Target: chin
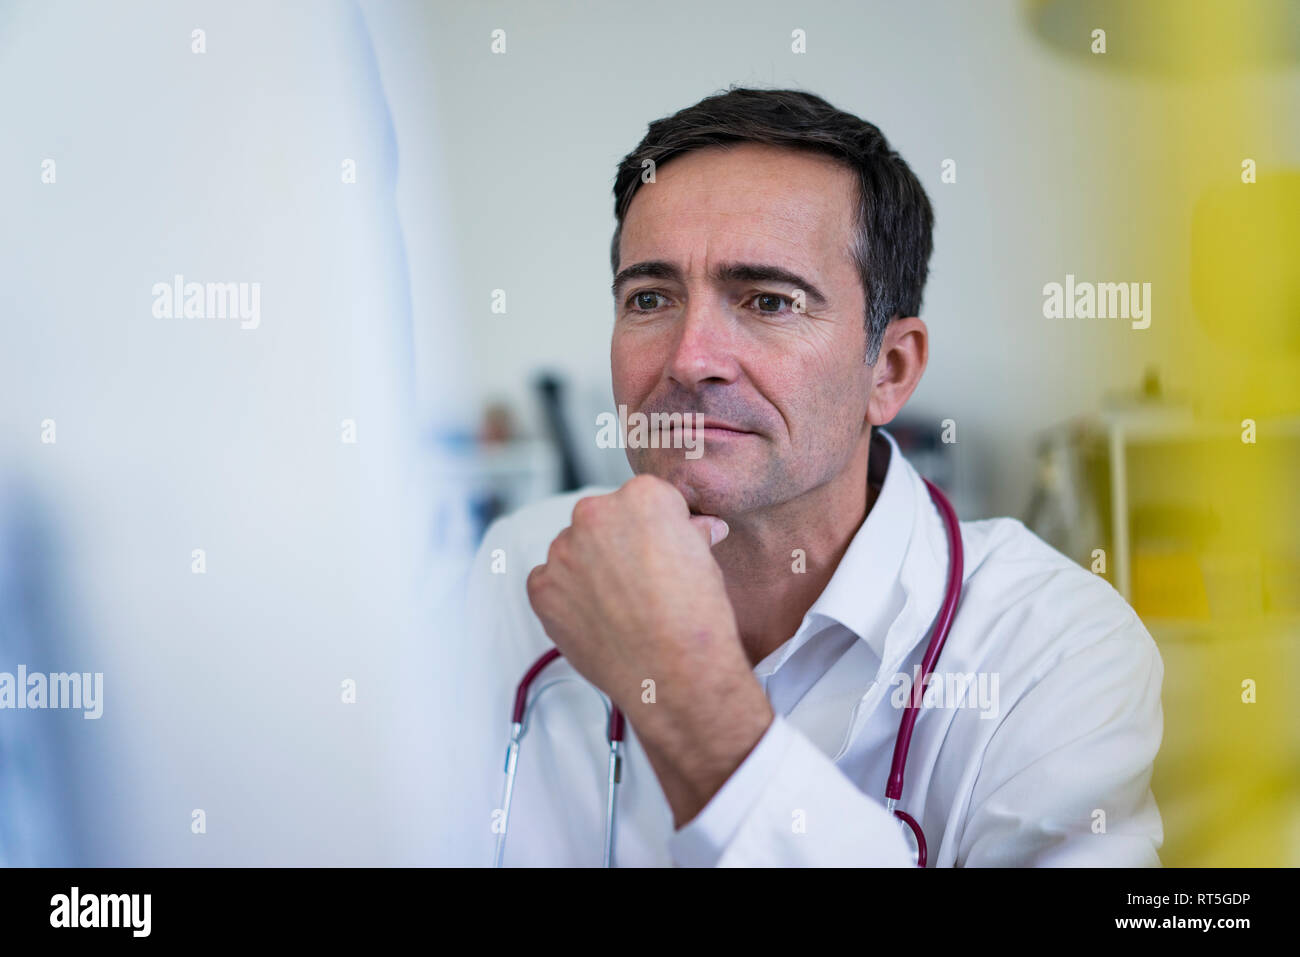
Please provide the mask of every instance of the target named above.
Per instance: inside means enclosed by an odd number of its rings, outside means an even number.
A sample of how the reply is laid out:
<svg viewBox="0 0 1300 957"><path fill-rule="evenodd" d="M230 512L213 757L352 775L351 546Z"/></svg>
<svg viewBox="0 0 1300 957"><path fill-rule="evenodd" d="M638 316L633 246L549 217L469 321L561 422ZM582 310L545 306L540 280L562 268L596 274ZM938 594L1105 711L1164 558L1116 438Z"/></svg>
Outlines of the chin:
<svg viewBox="0 0 1300 957"><path fill-rule="evenodd" d="M670 483L683 495L692 513L724 517L743 510L745 501L751 497L753 490L738 488L737 477L747 474L743 468L724 467L717 461L710 462L706 457L695 460L685 459L679 450L649 450L630 465L637 474L652 474Z"/></svg>

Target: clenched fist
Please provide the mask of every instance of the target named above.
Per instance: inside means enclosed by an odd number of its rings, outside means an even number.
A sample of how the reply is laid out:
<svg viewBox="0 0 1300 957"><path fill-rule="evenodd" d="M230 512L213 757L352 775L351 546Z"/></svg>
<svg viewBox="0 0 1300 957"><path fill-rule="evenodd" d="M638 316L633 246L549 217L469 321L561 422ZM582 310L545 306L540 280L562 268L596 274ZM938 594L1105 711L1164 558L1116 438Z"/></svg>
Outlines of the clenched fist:
<svg viewBox="0 0 1300 957"><path fill-rule="evenodd" d="M571 525L553 540L545 563L533 569L526 582L529 599L550 638L578 672L610 696L636 730L680 822L689 819L725 781L770 724L772 713L743 650L721 570L710 549L727 534L727 525L718 518L690 515L686 501L674 486L655 476L639 475L611 494L580 499L575 505ZM642 701L643 681L654 680L655 703Z"/></svg>

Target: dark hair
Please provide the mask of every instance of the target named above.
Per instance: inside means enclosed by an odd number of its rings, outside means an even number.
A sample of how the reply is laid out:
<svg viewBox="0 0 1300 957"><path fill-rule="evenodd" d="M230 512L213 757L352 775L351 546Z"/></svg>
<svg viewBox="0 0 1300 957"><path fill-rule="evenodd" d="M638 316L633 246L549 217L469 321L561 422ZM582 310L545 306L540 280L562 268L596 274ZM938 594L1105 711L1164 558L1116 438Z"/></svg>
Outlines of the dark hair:
<svg viewBox="0 0 1300 957"><path fill-rule="evenodd" d="M619 268L621 231L626 213L640 186L644 161L653 160L657 168L685 152L722 144L753 142L818 152L838 159L858 174L857 230L851 250L861 278L866 300L867 362L876 362L886 327L892 318L919 314L932 246L933 211L925 191L908 165L890 146L878 128L812 94L795 90L764 90L732 87L651 124L641 143L620 162L613 189L617 223L611 246L611 265L616 274Z"/></svg>

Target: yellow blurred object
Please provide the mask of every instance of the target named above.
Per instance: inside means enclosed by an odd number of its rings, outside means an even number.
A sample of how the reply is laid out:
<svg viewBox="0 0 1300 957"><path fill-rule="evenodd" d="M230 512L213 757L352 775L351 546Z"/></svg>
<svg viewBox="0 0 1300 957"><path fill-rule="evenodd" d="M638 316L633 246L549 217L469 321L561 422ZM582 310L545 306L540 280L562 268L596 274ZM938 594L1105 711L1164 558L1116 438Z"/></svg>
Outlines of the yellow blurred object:
<svg viewBox="0 0 1300 957"><path fill-rule="evenodd" d="M1264 612L1263 565L1260 553L1243 551L1224 554L1209 554L1201 556L1201 567L1210 613L1214 618L1247 619L1260 616Z"/></svg>
<svg viewBox="0 0 1300 957"><path fill-rule="evenodd" d="M1151 782L1166 830L1160 858L1167 867L1300 865L1300 732L1292 690L1300 679L1300 504L1296 491L1300 429L1300 175L1295 158L1296 87L1289 80L1300 54L1300 5L1293 0L1022 0L1033 33L1079 67L1111 73L1106 90L1120 92L1126 75L1139 108L1122 111L1106 132L1109 141L1126 143L1126 157L1111 170L1114 193L1133 197L1127 220L1141 225L1128 252L1131 274L1151 282L1168 308L1116 351L1125 362L1159 367L1161 378L1192 400L1180 415L1145 404L1104 413L1110 518L1109 555L1112 581L1142 616L1162 652L1165 732ZM1138 183L1137 169L1154 171Z"/></svg>
<svg viewBox="0 0 1300 957"><path fill-rule="evenodd" d="M1225 348L1262 354L1300 354L1300 272L1295 265L1295 253L1300 247L1300 170L1267 168L1257 181L1246 185L1239 181L1218 182L1201 193L1193 212L1190 254L1191 287L1196 317L1215 340Z"/></svg>
<svg viewBox="0 0 1300 957"><path fill-rule="evenodd" d="M1133 606L1140 616L1167 619L1249 619L1265 614L1263 564L1261 554L1254 552L1239 552L1220 554L1197 554L1186 550L1164 551L1146 549L1135 552L1133 560Z"/></svg>
<svg viewBox="0 0 1300 957"><path fill-rule="evenodd" d="M1140 617L1207 619L1211 613L1199 555L1192 552L1139 550L1134 553L1132 577L1133 605Z"/></svg>

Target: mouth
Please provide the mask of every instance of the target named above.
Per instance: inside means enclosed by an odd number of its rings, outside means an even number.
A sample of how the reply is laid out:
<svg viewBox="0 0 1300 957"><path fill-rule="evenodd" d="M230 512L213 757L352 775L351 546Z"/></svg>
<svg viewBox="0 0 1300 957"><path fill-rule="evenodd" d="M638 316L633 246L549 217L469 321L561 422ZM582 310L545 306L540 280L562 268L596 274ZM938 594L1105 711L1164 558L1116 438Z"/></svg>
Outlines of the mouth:
<svg viewBox="0 0 1300 957"><path fill-rule="evenodd" d="M750 430L744 429L738 426L725 422L706 418L702 421L702 431L708 431L729 432L735 434L755 434Z"/></svg>
<svg viewBox="0 0 1300 957"><path fill-rule="evenodd" d="M696 428L696 423L690 419L685 420L680 428L684 436L696 436L709 440L736 438L757 434L730 423L705 418ZM675 423L674 431L678 430Z"/></svg>

